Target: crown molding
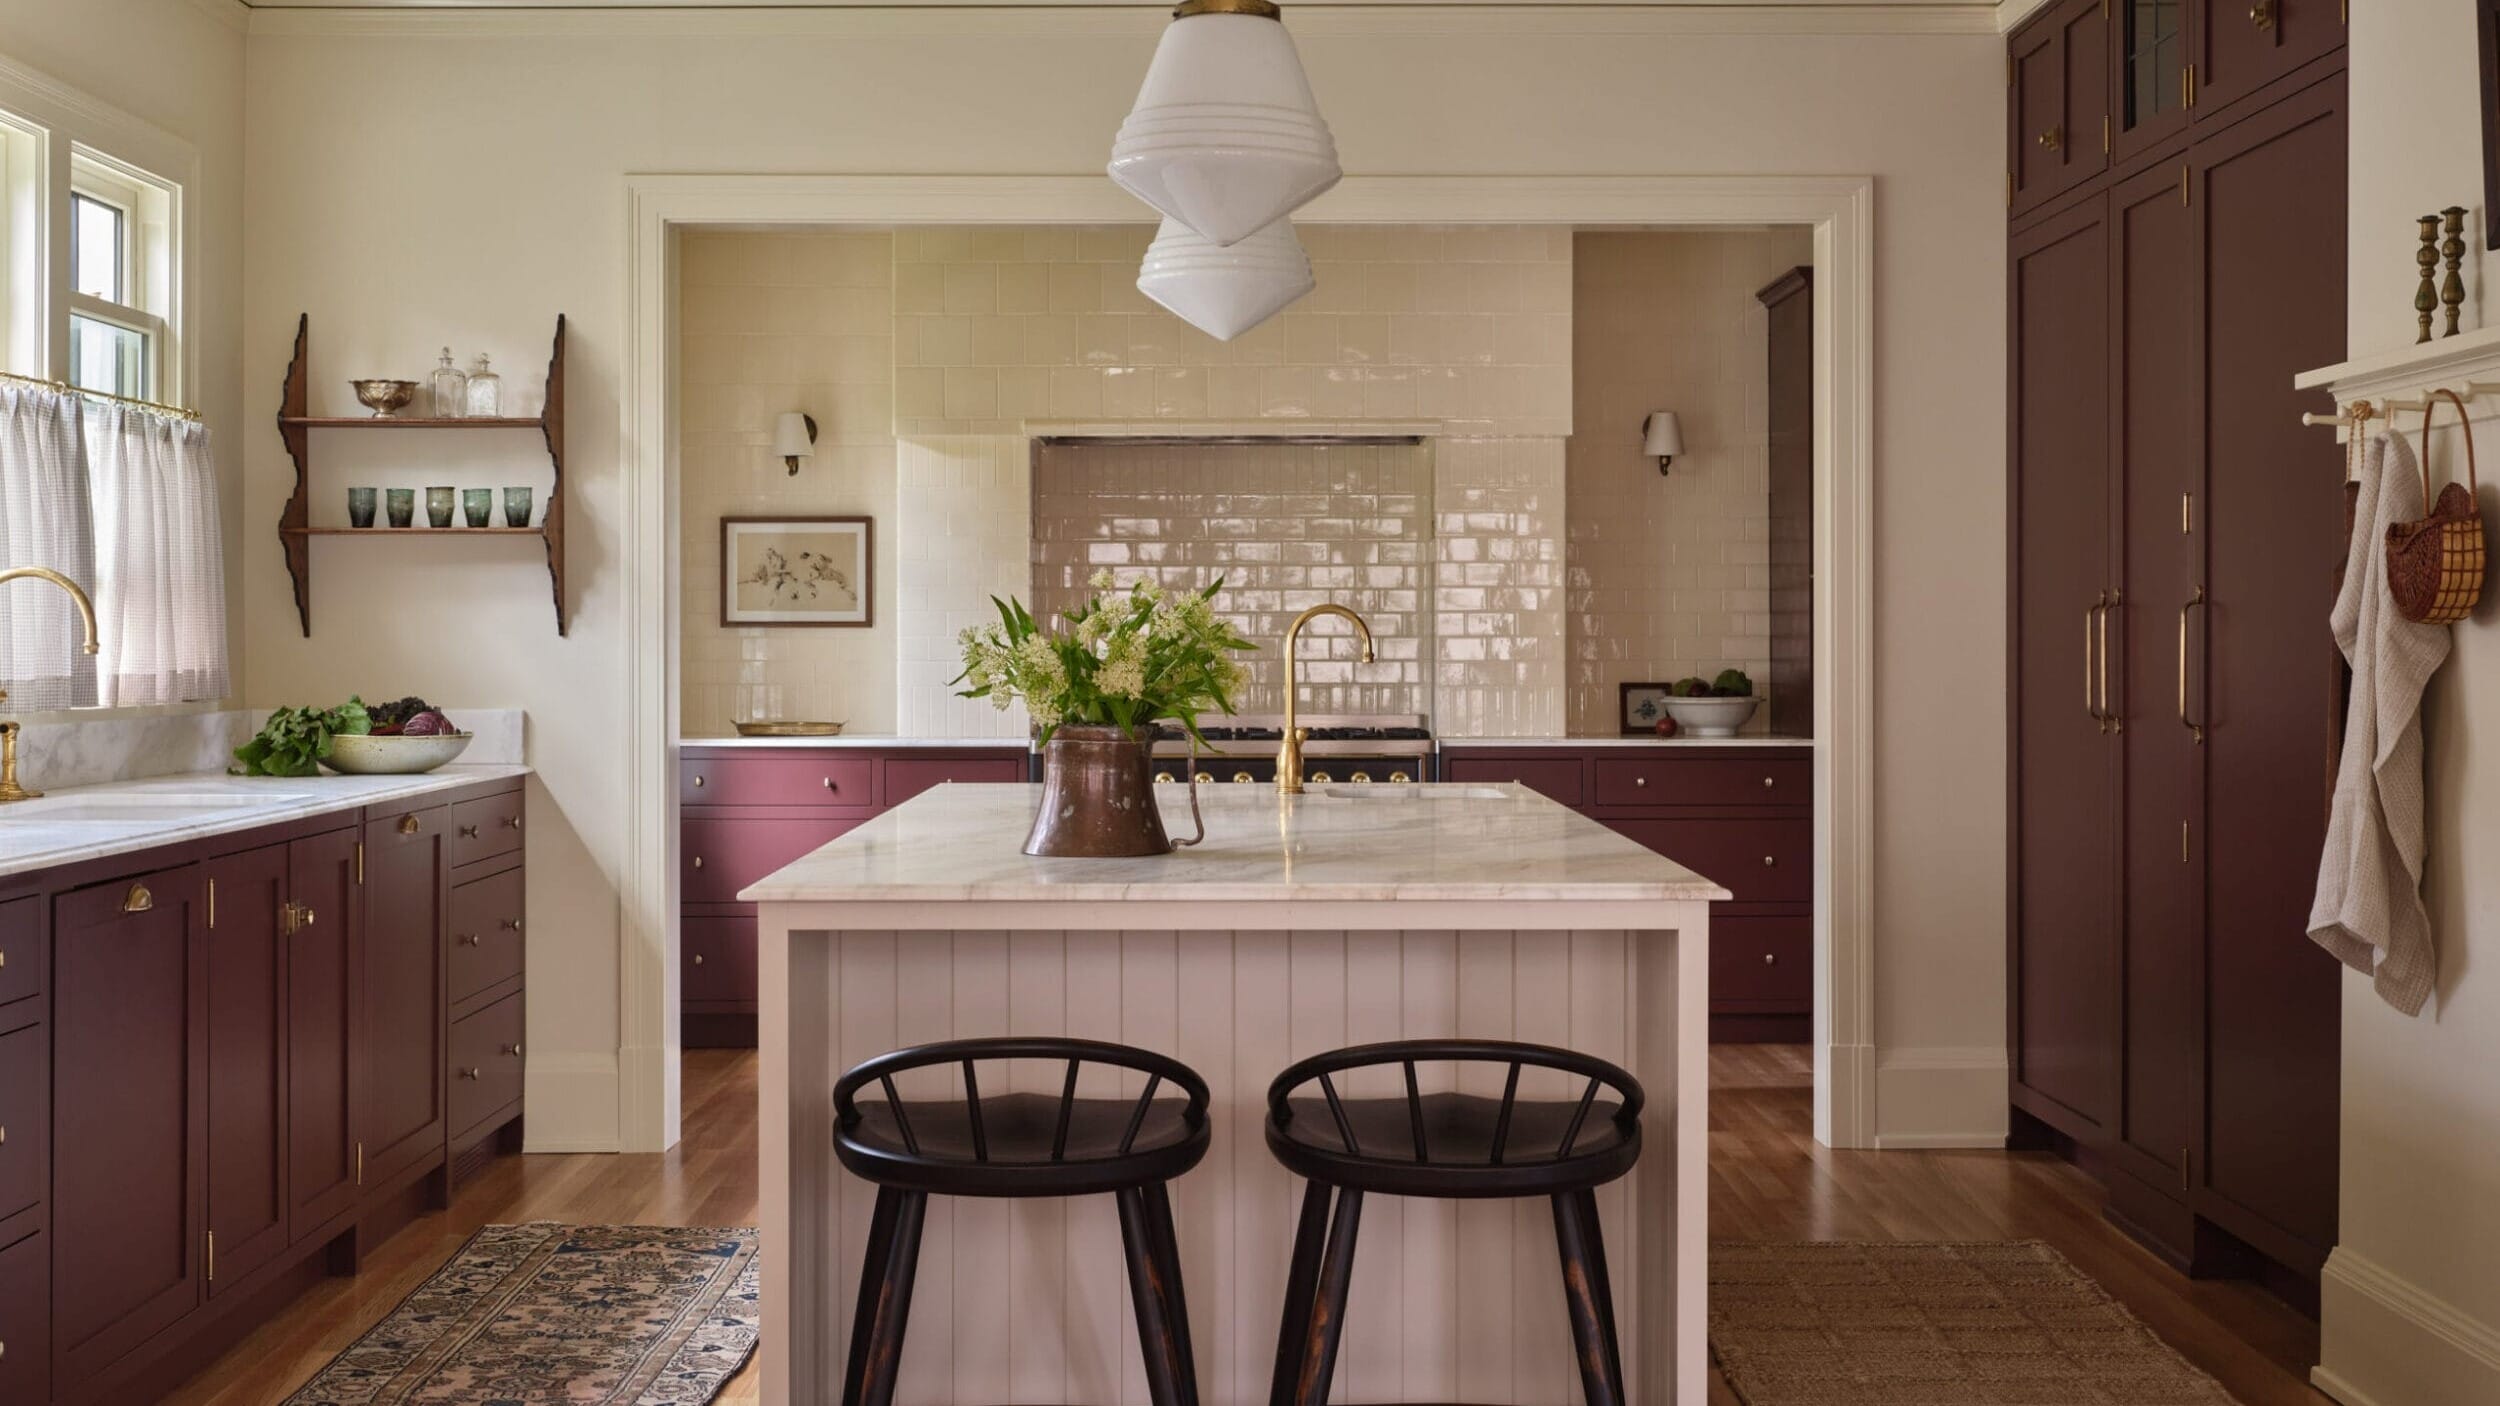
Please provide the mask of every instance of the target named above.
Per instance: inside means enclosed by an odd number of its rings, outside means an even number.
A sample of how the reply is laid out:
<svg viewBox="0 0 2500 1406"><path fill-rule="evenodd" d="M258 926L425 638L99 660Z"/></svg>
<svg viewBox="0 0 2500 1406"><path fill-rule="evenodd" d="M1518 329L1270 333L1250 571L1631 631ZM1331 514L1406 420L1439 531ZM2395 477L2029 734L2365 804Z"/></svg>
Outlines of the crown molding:
<svg viewBox="0 0 2500 1406"><path fill-rule="evenodd" d="M1995 10L1995 29L2001 33L2009 33L2049 4L2051 0L1998 0Z"/></svg>
<svg viewBox="0 0 2500 1406"><path fill-rule="evenodd" d="M253 16L253 8L244 0L186 0L190 6L223 28L236 33L247 33Z"/></svg>
<svg viewBox="0 0 2500 1406"><path fill-rule="evenodd" d="M532 37L767 37L928 35L1151 35L1167 23L1167 0L1066 5L1054 0L995 0L983 5L939 2L919 5L758 4L731 6L553 4L538 8L355 5L323 8L262 4L248 7L251 35L387 38ZM1618 3L1520 4L1473 0L1360 0L1298 5L1289 22L1306 37L1403 35L1742 36L1995 35L1999 12L1984 3L1807 3L1700 4ZM192 0L199 5L241 4L244 0Z"/></svg>

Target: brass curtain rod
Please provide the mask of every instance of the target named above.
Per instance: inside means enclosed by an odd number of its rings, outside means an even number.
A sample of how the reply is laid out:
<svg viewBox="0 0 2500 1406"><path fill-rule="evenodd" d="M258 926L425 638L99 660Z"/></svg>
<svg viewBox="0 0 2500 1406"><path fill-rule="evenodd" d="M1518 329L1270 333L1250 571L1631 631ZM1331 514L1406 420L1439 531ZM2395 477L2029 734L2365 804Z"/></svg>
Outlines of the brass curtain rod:
<svg viewBox="0 0 2500 1406"><path fill-rule="evenodd" d="M83 388L62 381L0 371L0 380L44 388L60 393L107 401L192 422L199 421L199 413L193 409Z"/></svg>

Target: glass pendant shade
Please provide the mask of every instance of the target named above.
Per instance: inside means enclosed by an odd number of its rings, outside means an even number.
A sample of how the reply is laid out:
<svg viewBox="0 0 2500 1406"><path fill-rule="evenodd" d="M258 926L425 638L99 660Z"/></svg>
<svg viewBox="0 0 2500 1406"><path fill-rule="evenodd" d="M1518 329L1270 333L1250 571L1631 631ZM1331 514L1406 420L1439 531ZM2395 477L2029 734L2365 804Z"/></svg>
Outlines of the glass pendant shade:
<svg viewBox="0 0 2500 1406"><path fill-rule="evenodd" d="M1137 286L1142 293L1189 324L1226 342L1275 315L1316 286L1310 265L1289 220L1280 219L1227 247L1167 216L1144 258Z"/></svg>
<svg viewBox="0 0 2500 1406"><path fill-rule="evenodd" d="M1266 229L1336 184L1342 174L1332 136L1320 114L1292 40L1268 0L1187 0L1163 35L1131 113L1117 133L1108 170L1113 180L1151 206L1219 245L1230 246Z"/></svg>

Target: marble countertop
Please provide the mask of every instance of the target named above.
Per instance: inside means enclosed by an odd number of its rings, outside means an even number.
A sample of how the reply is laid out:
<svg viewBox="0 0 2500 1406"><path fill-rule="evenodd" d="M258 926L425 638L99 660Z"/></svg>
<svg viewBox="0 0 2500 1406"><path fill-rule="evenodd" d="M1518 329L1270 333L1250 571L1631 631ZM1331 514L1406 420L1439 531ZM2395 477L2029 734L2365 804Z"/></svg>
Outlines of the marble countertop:
<svg viewBox="0 0 2500 1406"><path fill-rule="evenodd" d="M0 807L0 877L250 829L528 774L530 767L514 764L455 764L421 775L387 776L326 775L312 778L248 778L205 772L51 790L42 798Z"/></svg>
<svg viewBox="0 0 2500 1406"><path fill-rule="evenodd" d="M1653 736L1439 737L1441 750L1472 748L1533 749L1584 749L1705 747L1772 748L1812 749L1815 744L1810 738L1750 734L1718 738L1683 736L1660 738Z"/></svg>
<svg viewBox="0 0 2500 1406"><path fill-rule="evenodd" d="M1721 886L1533 792L1514 785L1315 786L1297 798L1280 797L1267 787L1201 787L1208 837L1202 846L1138 859L1037 859L1020 853L1042 790L1038 785L955 785L935 787L750 886L737 897L755 902L1078 902L1152 900L1187 902L1371 901L1718 901L1731 897ZM1185 837L1191 830L1186 789L1157 787L1167 830Z"/></svg>
<svg viewBox="0 0 2500 1406"><path fill-rule="evenodd" d="M794 737L686 737L679 739L682 748L770 749L801 749L854 748L888 750L980 750L1019 751L1030 750L1027 739L994 737L972 738L853 734L832 736Z"/></svg>

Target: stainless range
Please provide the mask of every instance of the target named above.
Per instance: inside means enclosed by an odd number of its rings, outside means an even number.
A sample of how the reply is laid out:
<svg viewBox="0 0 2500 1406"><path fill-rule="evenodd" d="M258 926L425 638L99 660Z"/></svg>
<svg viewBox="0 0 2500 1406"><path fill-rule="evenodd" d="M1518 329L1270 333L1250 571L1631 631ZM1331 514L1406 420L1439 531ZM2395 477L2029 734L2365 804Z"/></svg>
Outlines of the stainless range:
<svg viewBox="0 0 2500 1406"><path fill-rule="evenodd" d="M1436 751L1431 732L1420 715L1332 715L1304 713L1299 720L1310 736L1303 746L1305 782L1402 783L1434 780ZM1230 784L1272 783L1283 738L1283 719L1276 715L1242 715L1204 719L1199 730L1216 753L1199 752L1195 772L1200 781ZM1190 769L1190 741L1184 734L1168 729L1152 747L1159 780L1184 780Z"/></svg>

